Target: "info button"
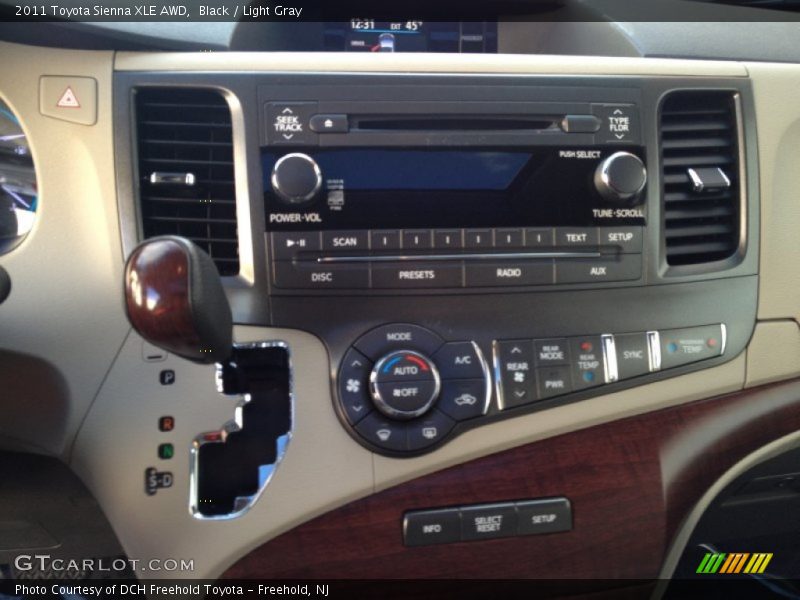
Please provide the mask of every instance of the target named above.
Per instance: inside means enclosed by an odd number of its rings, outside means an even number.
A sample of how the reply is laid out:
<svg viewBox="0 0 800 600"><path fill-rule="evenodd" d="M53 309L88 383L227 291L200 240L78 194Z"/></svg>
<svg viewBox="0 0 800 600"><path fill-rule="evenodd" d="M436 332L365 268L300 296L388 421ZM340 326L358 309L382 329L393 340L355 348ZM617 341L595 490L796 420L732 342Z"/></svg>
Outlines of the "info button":
<svg viewBox="0 0 800 600"><path fill-rule="evenodd" d="M403 528L405 546L416 546L457 542L461 540L460 523L460 512L458 508L418 511L406 513L404 517Z"/></svg>

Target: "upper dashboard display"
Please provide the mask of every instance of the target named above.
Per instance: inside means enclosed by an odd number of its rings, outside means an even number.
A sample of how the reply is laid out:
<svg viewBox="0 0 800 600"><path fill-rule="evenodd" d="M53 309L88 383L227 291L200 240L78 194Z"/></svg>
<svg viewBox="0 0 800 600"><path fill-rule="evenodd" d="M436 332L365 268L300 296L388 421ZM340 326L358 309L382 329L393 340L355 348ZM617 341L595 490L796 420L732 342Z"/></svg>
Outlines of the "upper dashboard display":
<svg viewBox="0 0 800 600"><path fill-rule="evenodd" d="M325 50L330 51L393 52L487 53L497 53L497 24L493 22L444 22L415 20L393 21L379 21L367 18L356 18L346 22L328 23L325 28Z"/></svg>

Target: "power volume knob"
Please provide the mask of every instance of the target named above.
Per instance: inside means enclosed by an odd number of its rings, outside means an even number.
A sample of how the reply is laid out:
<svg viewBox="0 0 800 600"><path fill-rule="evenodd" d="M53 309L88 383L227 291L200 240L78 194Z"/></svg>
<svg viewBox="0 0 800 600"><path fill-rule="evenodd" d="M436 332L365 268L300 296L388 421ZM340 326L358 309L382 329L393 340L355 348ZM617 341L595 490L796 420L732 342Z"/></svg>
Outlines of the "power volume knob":
<svg viewBox="0 0 800 600"><path fill-rule="evenodd" d="M281 200L288 204L295 205L301 205L312 201L321 188L322 182L322 173L316 161L305 153L291 153L280 158L275 164L272 170L271 177L272 188Z"/></svg>
<svg viewBox="0 0 800 600"><path fill-rule="evenodd" d="M376 363L370 376L370 391L376 408L387 417L402 420L412 419L426 413L433 405L439 394L441 382L437 368L430 359L414 351L403 350L389 353Z"/></svg>
<svg viewBox="0 0 800 600"><path fill-rule="evenodd" d="M612 203L629 205L635 204L644 188L647 180L646 168L640 158L628 152L616 152L605 159L599 164L595 172L594 181L597 190L604 199Z"/></svg>

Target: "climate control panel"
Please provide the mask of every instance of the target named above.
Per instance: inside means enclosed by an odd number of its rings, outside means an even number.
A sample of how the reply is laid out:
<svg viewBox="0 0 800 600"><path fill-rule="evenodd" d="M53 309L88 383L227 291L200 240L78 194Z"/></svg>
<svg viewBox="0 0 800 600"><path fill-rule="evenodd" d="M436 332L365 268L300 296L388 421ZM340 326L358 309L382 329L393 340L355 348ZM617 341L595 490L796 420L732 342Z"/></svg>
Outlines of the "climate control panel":
<svg viewBox="0 0 800 600"><path fill-rule="evenodd" d="M410 456L433 450L460 429L469 428L495 417L552 406L551 400L566 401L600 393L603 386L721 356L725 353L727 330L723 323L674 329L618 333L605 333L559 338L493 340L490 346L491 367L479 343L472 340L448 341L430 329L413 324L398 323L380 326L361 336L345 352L336 381L338 409L354 437L370 449L393 456Z"/></svg>
<svg viewBox="0 0 800 600"><path fill-rule="evenodd" d="M372 330L357 340L344 356L338 378L339 403L344 417L361 439L376 448L399 453L424 451L442 442L451 432L457 423L477 418L487 413L490 401L492 381L488 364L477 344L469 340L448 342L432 331L413 324L391 324Z"/></svg>

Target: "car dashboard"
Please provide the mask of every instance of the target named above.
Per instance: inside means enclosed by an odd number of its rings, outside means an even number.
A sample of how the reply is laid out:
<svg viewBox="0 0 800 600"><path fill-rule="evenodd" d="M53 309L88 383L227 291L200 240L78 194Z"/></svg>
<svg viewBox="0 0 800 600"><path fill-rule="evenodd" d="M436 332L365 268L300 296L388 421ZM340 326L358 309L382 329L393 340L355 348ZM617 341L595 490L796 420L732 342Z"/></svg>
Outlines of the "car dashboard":
<svg viewBox="0 0 800 600"><path fill-rule="evenodd" d="M679 44L674 36L694 23L510 20L449 22L363 19L284 24L251 22L200 24L192 37L179 23L163 23L144 33L129 23L33 24L0 31L0 182L14 225L0 228L0 443L8 464L45 456L67 466L98 511L97 546L86 550L63 521L74 507L31 506L24 493L0 498L8 531L28 532L0 543L0 562L20 578L19 549L65 557L122 555L151 565L191 558L192 570L134 570L138 578L258 580L470 579L561 580L562 593L623 587L649 595L658 580L696 577L707 544L722 552L774 552L773 572L791 578L795 546L779 518L797 506L788 456L797 446L800 358L797 232L798 50L788 23L702 23L716 34ZM227 300L234 329L225 360L192 357L174 342L180 325L158 321L183 272L146 263L147 241L176 247L188 240L214 263L225 299L211 301L196 277L191 300L209 311L208 331L224 321L215 310ZM773 38L768 44L733 38L747 28ZM54 475L32 496L58 494ZM220 348L200 345L191 352L214 353Z"/></svg>

